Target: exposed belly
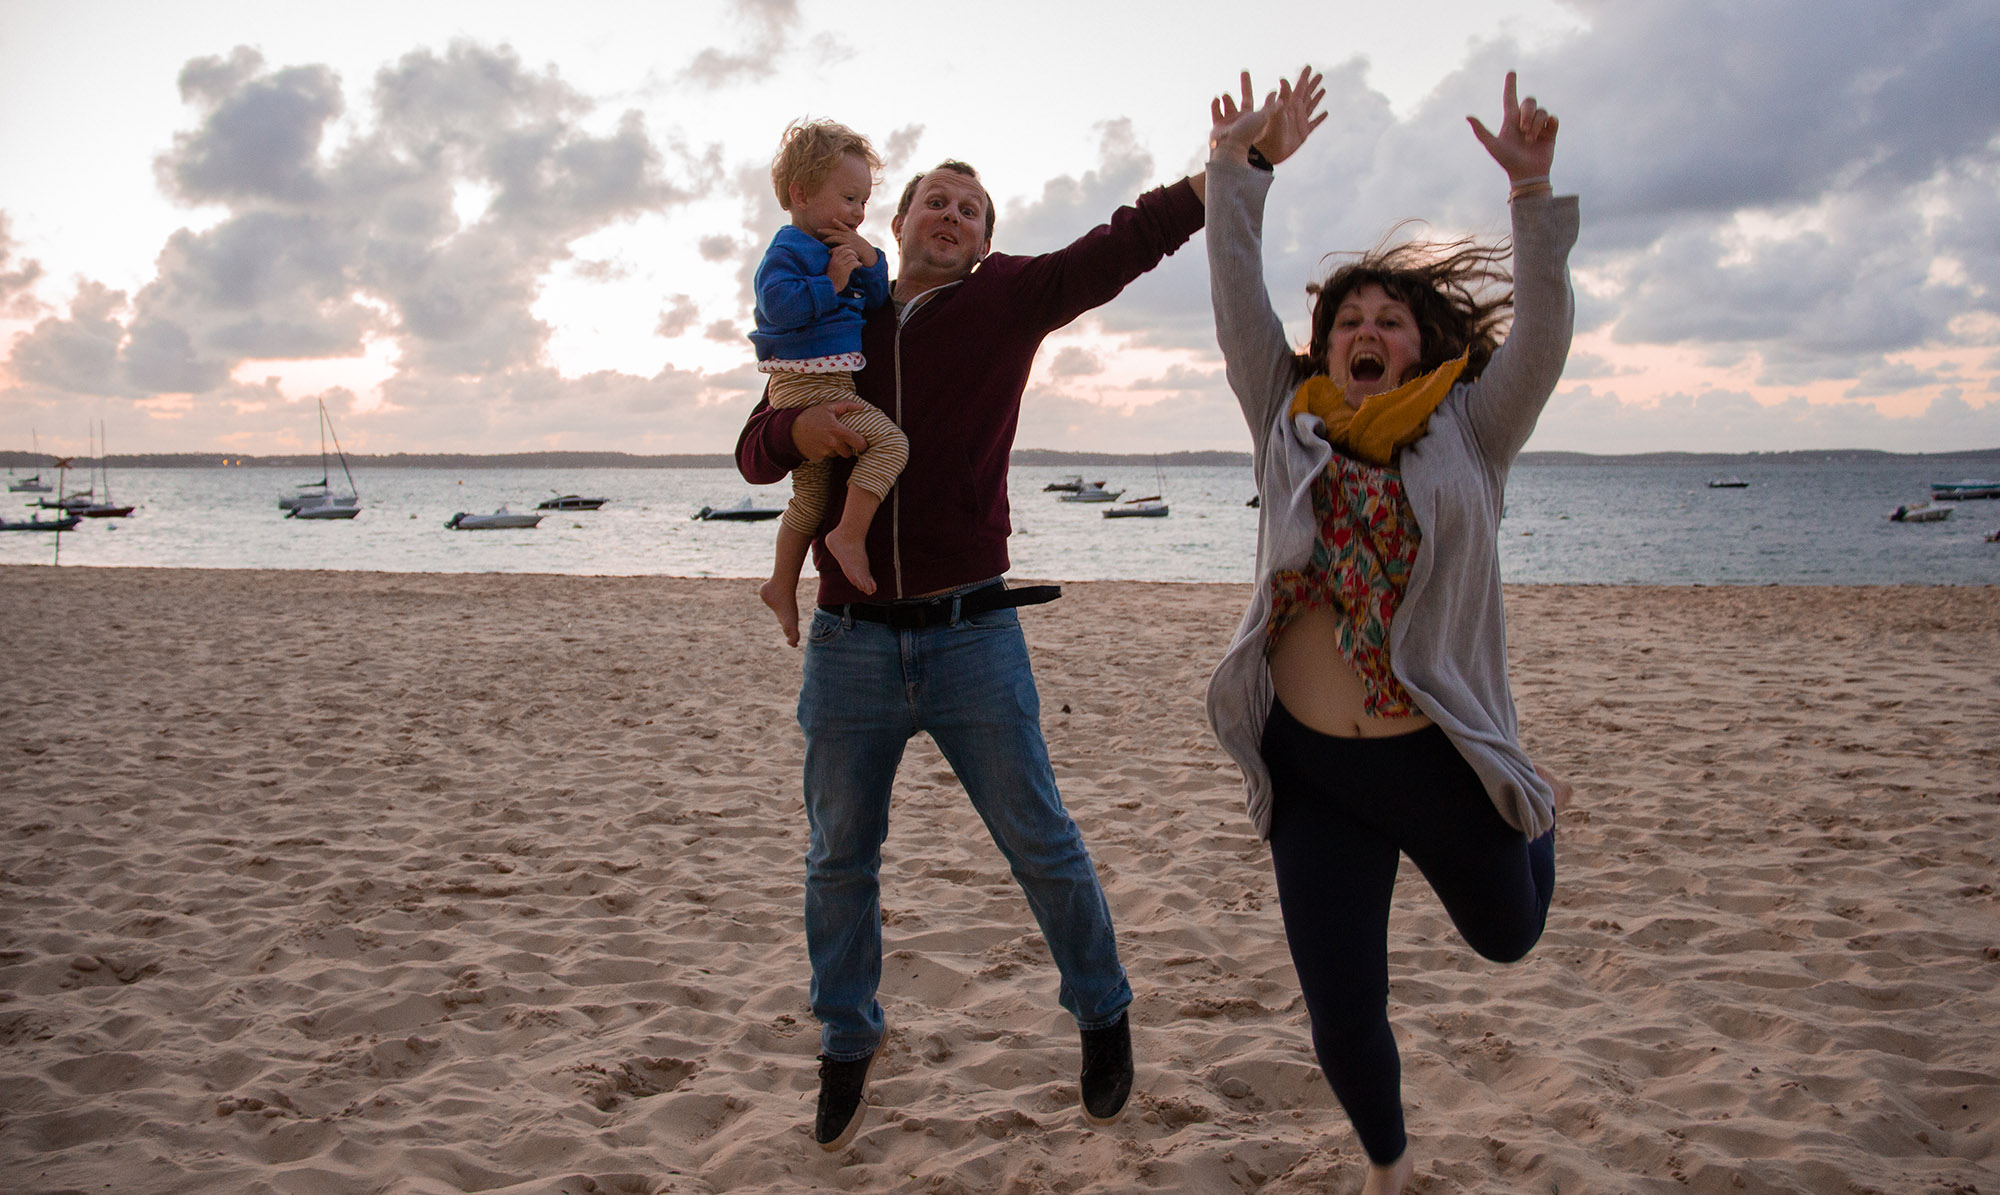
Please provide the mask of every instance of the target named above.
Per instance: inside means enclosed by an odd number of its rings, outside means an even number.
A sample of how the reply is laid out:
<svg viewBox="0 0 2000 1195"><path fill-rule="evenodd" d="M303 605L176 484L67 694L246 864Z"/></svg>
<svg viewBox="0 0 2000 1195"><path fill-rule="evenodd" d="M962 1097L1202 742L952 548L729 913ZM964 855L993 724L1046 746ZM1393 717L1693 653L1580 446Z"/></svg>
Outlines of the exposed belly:
<svg viewBox="0 0 2000 1195"><path fill-rule="evenodd" d="M1387 737L1411 733L1431 725L1431 720L1423 714L1389 718L1368 714L1364 685L1340 650L1337 635L1338 615L1328 608L1307 609L1285 627L1268 661L1275 694L1297 721L1318 732L1336 737L1359 738Z"/></svg>

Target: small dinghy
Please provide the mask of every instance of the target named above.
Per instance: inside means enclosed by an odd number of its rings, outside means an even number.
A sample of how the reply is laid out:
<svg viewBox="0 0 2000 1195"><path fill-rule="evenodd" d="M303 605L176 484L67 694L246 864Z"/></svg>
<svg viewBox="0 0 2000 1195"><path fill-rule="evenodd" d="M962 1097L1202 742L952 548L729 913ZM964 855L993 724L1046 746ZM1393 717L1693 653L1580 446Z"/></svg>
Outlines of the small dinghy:
<svg viewBox="0 0 2000 1195"><path fill-rule="evenodd" d="M523 529L536 527L544 516L530 513L511 513L504 504L493 514L474 514L459 512L443 525L448 529L461 530L502 529Z"/></svg>

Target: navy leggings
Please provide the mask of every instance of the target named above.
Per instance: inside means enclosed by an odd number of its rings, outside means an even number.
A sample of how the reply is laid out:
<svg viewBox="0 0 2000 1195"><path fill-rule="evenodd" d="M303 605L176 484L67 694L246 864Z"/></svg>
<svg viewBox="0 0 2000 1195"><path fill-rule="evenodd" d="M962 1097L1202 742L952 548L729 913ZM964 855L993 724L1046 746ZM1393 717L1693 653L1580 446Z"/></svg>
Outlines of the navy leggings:
<svg viewBox="0 0 2000 1195"><path fill-rule="evenodd" d="M1468 945L1497 963L1519 961L1542 934L1554 884L1553 831L1531 842L1498 815L1477 775L1435 725L1403 736L1363 739L1328 736L1304 726L1274 701L1261 746L1275 786L1270 842L1287 938L1309 1012L1316 1055L1372 1162L1386 1166L1406 1150L1400 1086L1400 1063L1388 1016L1387 926L1400 853L1406 853L1425 876Z"/></svg>

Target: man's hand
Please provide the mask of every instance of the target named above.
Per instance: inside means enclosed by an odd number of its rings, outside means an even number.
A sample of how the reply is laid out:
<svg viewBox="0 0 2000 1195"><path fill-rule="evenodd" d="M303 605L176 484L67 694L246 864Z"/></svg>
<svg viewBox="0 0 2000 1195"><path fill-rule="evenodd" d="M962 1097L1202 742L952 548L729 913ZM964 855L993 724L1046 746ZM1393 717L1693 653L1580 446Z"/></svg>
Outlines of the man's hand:
<svg viewBox="0 0 2000 1195"><path fill-rule="evenodd" d="M1323 77L1307 65L1302 69L1296 84L1281 78L1276 100L1276 107L1255 146L1274 166L1289 158L1327 117L1326 113L1314 113L1324 96Z"/></svg>
<svg viewBox="0 0 2000 1195"><path fill-rule="evenodd" d="M863 403L852 400L840 400L807 408L793 421L792 437L795 448L807 461L822 461L836 456L852 457L867 446L866 438L840 420L839 416L862 409Z"/></svg>

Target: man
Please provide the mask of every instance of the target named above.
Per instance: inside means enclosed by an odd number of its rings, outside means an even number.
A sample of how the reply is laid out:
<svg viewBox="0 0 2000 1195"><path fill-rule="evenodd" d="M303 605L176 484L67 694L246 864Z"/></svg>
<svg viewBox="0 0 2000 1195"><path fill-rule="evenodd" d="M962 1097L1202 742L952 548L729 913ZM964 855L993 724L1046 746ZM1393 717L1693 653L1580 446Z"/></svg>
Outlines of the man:
<svg viewBox="0 0 2000 1195"><path fill-rule="evenodd" d="M972 167L950 160L909 183L891 225L901 257L890 303L869 315L858 394L890 415L909 439L909 461L870 529L866 545L876 593L859 593L824 548L825 524L813 546L821 586L806 645L798 716L806 741L804 789L810 835L805 888L812 1010L823 1026L816 1141L829 1152L846 1146L862 1123L867 1075L886 1028L876 995L881 965L879 870L895 771L909 737L927 732L947 758L1023 889L1062 976L1058 999L1080 1025L1082 1110L1094 1125L1116 1120L1131 1090L1130 988L1118 957L1109 911L1082 837L1060 801L1039 723L1039 702L1014 607L1055 597L1053 588L1008 590L1006 474L1021 401L1036 353L1044 337L1113 297L1201 229L1200 177L1150 192L1065 248L1035 257L990 254L996 212ZM754 484L774 483L803 460L854 455L864 441L835 418L852 404L775 411L760 402L737 445L738 469Z"/></svg>

